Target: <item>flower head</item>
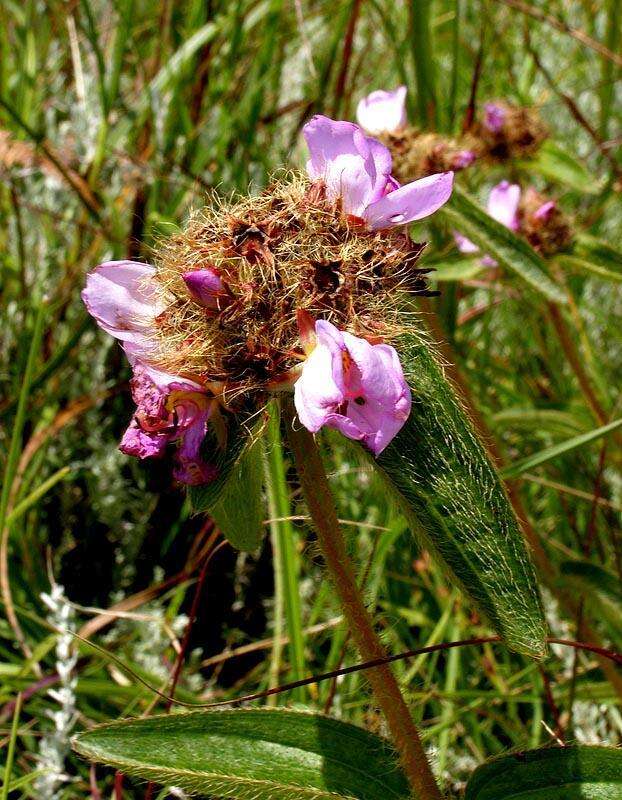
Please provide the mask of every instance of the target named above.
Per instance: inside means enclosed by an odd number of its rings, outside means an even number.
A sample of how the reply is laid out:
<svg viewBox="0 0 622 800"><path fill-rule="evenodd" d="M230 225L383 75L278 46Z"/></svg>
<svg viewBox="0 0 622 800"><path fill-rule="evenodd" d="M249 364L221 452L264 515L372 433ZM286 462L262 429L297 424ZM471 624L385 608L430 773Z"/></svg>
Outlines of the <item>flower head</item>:
<svg viewBox="0 0 622 800"><path fill-rule="evenodd" d="M393 91L377 90L368 95L358 103L356 115L359 125L370 134L375 135L383 133L396 133L406 126L407 122L405 103L407 90L405 86L401 86Z"/></svg>
<svg viewBox="0 0 622 800"><path fill-rule="evenodd" d="M521 190L519 185L510 183L504 180L495 186L490 192L487 204L488 214L494 219L513 231L517 231L519 227L519 205L521 197ZM467 255L479 252L479 247L466 237L458 232L454 232L454 237L459 250ZM489 256L485 255L483 261L485 266L496 266L497 262Z"/></svg>
<svg viewBox="0 0 622 800"><path fill-rule="evenodd" d="M550 254L558 251L567 245L571 238L571 230L565 217L554 200L546 200L530 186L523 193L519 185L503 181L491 189L487 204L487 210L490 216L511 230L519 233L528 240L532 247L543 254ZM479 247L459 232L454 232L454 237L459 250L467 255L479 252ZM497 262L486 254L482 259L484 266L496 266Z"/></svg>
<svg viewBox="0 0 622 800"><path fill-rule="evenodd" d="M362 441L376 456L384 449L399 431L408 417L411 406L411 396L395 348L385 344L371 344L366 340L339 330L328 321L318 320L315 325L317 343L304 364L301 375L294 387L295 404L301 423L313 433L325 426L335 428L351 439Z"/></svg>
<svg viewBox="0 0 622 800"><path fill-rule="evenodd" d="M391 175L392 161L390 151L378 141L365 135L359 126L345 121L337 121L318 115L305 125L304 134L310 153L307 169L311 179L325 182L327 197L334 201L340 200L345 213L361 219L374 231L415 221L433 214L449 199L453 185L453 172L448 172L432 175L401 187Z"/></svg>

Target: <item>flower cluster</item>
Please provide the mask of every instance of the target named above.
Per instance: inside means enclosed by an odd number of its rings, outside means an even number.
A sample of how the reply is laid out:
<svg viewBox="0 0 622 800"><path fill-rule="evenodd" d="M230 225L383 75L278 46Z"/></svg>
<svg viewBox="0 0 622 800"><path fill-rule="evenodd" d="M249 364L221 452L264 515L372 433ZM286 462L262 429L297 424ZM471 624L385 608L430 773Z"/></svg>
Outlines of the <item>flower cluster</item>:
<svg viewBox="0 0 622 800"><path fill-rule="evenodd" d="M401 86L392 91L377 90L362 99L357 106L357 121L368 133L378 136L387 146L392 153L394 174L401 180L409 180L446 170L459 171L472 165L476 160L484 158L500 161L533 155L547 135L547 130L535 110L510 104L505 101L488 102L484 106L482 119L460 138L455 138L428 131L423 131L408 124L406 110L406 86Z"/></svg>
<svg viewBox="0 0 622 800"><path fill-rule="evenodd" d="M569 244L572 236L570 227L564 215L555 201L546 199L530 186L524 193L518 184L502 181L491 190L487 202L487 210L489 215L509 229L525 237L536 250L544 255L549 255L559 251ZM460 251L466 254L475 254L480 250L473 242L458 232L454 232L454 237ZM484 255L481 262L486 266L496 266L496 262L489 255Z"/></svg>
<svg viewBox="0 0 622 800"><path fill-rule="evenodd" d="M424 246L412 241L403 226L433 214L451 196L453 173L444 172L401 186L392 174L392 158L387 148L354 124L316 116L303 128L310 155L306 177L295 175L277 181L261 195L208 207L193 217L186 230L161 245L155 266L125 261L103 263L89 275L82 299L101 328L121 341L134 373L131 385L136 410L120 446L124 452L141 458L162 456L169 444L176 445L175 478L190 485L209 482L217 474L204 450L209 424L218 442L225 438L227 414L253 413L273 391L293 390L300 421L314 433L326 424L363 443L375 454L380 453L402 426L410 410L410 393L396 352L389 342L398 331L398 310L409 296L430 294L417 260Z"/></svg>
<svg viewBox="0 0 622 800"><path fill-rule="evenodd" d="M444 171L459 171L471 165L478 157L477 142L471 137L456 139L431 132L425 132L408 125L405 105L407 90L404 85L393 91L376 90L361 100L357 107L357 121L370 134L379 136L389 149L393 159L393 172L399 180L408 180L422 177Z"/></svg>

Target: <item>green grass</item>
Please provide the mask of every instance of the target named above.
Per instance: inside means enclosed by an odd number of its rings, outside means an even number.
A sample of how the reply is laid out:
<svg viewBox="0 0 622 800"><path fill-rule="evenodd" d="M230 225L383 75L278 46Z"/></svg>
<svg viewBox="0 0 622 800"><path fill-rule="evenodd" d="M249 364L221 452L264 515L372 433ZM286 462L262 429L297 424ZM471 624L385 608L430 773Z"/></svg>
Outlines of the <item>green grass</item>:
<svg viewBox="0 0 622 800"><path fill-rule="evenodd" d="M497 275L462 270L448 226L439 218L412 231L429 242L428 263L457 265L459 280L438 282L444 296L428 305L430 321L468 390L470 402L488 430L524 511L554 635L622 645L619 626L577 589L565 593L559 565L580 558L622 580L620 429L595 439L594 432L619 418L622 351L620 148L616 144L622 124L619 65L568 35L494 0L339 3L316 0L117 1L37 4L0 1L0 314L0 473L3 477L0 522L8 572L0 621L0 739L13 797L36 798L32 780L42 735L53 728L48 714L59 709L47 683L56 672L55 642L40 593L49 591L51 574L64 587L88 636L165 692L210 535L170 479L170 464L134 461L117 452L117 443L131 414L127 368L118 346L86 319L79 294L87 271L103 259L132 257L149 260L158 241L175 230L212 192L259 191L274 170L305 164L299 129L313 112L351 118L359 98L373 89L408 84L411 121L459 132L468 103L481 38L483 59L476 100L502 97L537 106L551 127L555 150L532 162L477 167L460 176L461 187L483 202L492 184L507 176L557 197L580 236L575 254L543 262L549 282L568 300L562 309L520 277L522 260ZM241 557L225 547L211 561L177 694L189 703L231 698L283 681L356 663L357 657L324 572L296 485L288 497L282 480L292 478L290 453L274 440L267 454L273 485L270 518L294 517L274 524L259 553ZM622 742L621 687L594 657L554 648L542 668L496 644L422 657L394 665L410 704L455 798L472 767L494 755L550 742L559 725L568 741ZM359 575L390 652L491 633L488 626L415 543L380 483L355 462L348 449L331 440L331 481ZM79 644L76 731L96 722L164 710L164 703L93 650ZM361 672L277 696L279 705L305 704L375 730L383 730ZM620 53L618 3L554 2L533 5ZM89 766L71 754L61 798L89 797ZM526 33L558 90L554 92L527 50ZM101 793L110 795L114 774L98 767L95 777ZM11 734L12 705L21 690L24 699L15 734ZM127 797L144 797L145 786L126 780ZM7 612L11 602L24 639L21 645ZM120 615L105 618L100 610L114 606ZM571 111L575 102L592 131ZM288 639L274 644L275 629Z"/></svg>

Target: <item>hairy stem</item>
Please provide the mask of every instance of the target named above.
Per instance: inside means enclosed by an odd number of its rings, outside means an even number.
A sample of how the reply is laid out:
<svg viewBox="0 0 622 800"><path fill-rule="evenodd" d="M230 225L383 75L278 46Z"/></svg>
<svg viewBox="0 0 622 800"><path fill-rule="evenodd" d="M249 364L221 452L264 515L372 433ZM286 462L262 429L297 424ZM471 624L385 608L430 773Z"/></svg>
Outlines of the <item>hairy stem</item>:
<svg viewBox="0 0 622 800"><path fill-rule="evenodd" d="M290 404L284 409L289 441L294 455L299 478L329 574L339 598L353 638L364 660L383 659L387 654L377 634L356 582L353 566L348 556L343 536L339 525L332 495L319 451L311 434L299 424ZM418 732L390 666L383 664L367 674L376 700L384 715L415 797L419 800L440 800L441 795L430 767Z"/></svg>

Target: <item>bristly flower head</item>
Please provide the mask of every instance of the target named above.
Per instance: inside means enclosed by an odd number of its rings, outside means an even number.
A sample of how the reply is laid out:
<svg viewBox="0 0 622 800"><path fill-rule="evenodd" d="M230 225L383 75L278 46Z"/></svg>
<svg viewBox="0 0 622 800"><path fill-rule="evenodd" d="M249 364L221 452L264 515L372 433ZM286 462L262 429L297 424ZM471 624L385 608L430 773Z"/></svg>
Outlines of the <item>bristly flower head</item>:
<svg viewBox="0 0 622 800"><path fill-rule="evenodd" d="M568 222L555 201L547 200L530 186L524 193L518 184L512 184L508 181L502 181L491 189L488 199L487 206L488 214L506 227L524 236L535 249L544 255L551 255L568 245L573 235ZM479 247L459 232L454 232L454 237L459 250L467 255L479 252ZM498 263L486 254L482 259L483 265L494 267Z"/></svg>
<svg viewBox="0 0 622 800"><path fill-rule="evenodd" d="M412 241L403 225L434 213L450 197L453 175L445 172L401 187L392 176L389 150L353 124L315 116L303 131L310 149L309 176L290 175L273 183L263 194L226 203L215 202L193 216L185 230L160 245L154 266L125 261L104 263L89 274L82 298L99 325L122 343L133 369L132 393L137 409L121 444L122 451L141 458L162 456L169 445L176 445L175 478L190 485L208 482L216 475L205 440L211 428L210 441L223 443L230 414L242 421L264 405L271 392L295 389L301 420L313 429L330 424L379 453L402 425L411 401L391 340L401 331L397 315L407 297L430 294L417 260L424 246ZM330 362L321 356L329 338L333 348ZM322 395L322 383L336 387L329 397ZM301 332L299 320L308 320Z"/></svg>
<svg viewBox="0 0 622 800"><path fill-rule="evenodd" d="M480 142L481 154L496 161L504 161L514 158L523 158L531 156L536 152L548 134L547 128L535 109L513 105L506 101L497 100L485 104L481 121L472 132Z"/></svg>

